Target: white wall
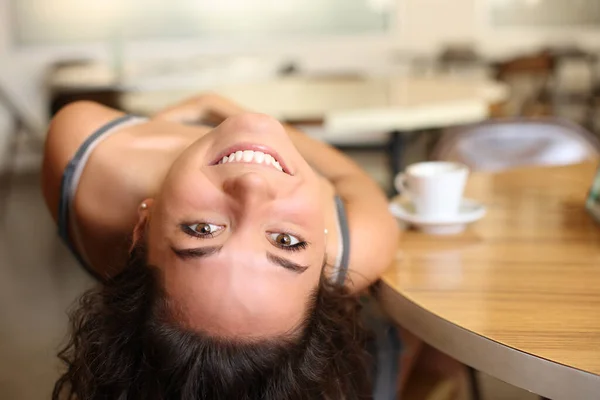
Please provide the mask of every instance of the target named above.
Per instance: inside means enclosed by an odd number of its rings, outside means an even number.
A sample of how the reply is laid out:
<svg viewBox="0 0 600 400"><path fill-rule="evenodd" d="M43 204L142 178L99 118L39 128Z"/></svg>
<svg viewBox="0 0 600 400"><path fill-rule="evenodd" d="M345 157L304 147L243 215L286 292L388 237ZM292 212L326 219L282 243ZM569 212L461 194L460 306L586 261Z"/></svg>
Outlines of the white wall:
<svg viewBox="0 0 600 400"><path fill-rule="evenodd" d="M2 66L8 62L6 59L6 54L8 50L8 44L9 40L8 33L8 28L4 21L0 21L0 75L2 70ZM9 123L9 117L6 110L0 105L0 168L2 165L2 159L3 153L1 153L6 146L5 143L5 133L10 128ZM6 15L8 14L7 3L5 0L0 0L0 16Z"/></svg>
<svg viewBox="0 0 600 400"><path fill-rule="evenodd" d="M11 3L20 23L16 27L18 37L25 43L47 44L96 40L109 36L116 38L122 35L130 38L165 37L192 37L200 39L215 37L253 37L269 39L276 32L280 32L281 36L301 33L321 35L352 32L381 31L385 26L385 19L381 12L385 7L381 0L222 0L218 1L206 0L154 0L104 0L100 1L64 0L16 0Z"/></svg>
<svg viewBox="0 0 600 400"><path fill-rule="evenodd" d="M400 26L402 41L399 45L405 48L419 52L429 52L436 51L443 43L458 42L469 42L474 40L476 36L476 8L475 3L479 0L398 0L398 19Z"/></svg>
<svg viewBox="0 0 600 400"><path fill-rule="evenodd" d="M194 55L229 55L233 54L254 55L280 55L282 59L301 62L302 66L312 69L339 68L354 64L358 68L366 68L372 60L382 59L396 41L391 41L381 35L362 36L354 38L344 37L331 37L317 42L313 39L297 40L291 46L289 41L272 38L268 45L264 45L261 39L249 40L188 40L157 42L145 42L127 43L122 45L126 62L151 58L185 60ZM27 114L32 119L43 125L47 115L47 98L44 89L45 74L50 65L59 60L73 58L90 58L110 62L116 44L110 42L81 45L53 46L21 48L11 47L9 0L0 0L0 84Z"/></svg>
<svg viewBox="0 0 600 400"><path fill-rule="evenodd" d="M396 0L397 4L397 29L386 38L378 37L365 37L358 39L307 40L293 45L274 41L269 47L256 43L226 42L182 42L176 45L169 43L158 46L154 43L128 46L126 57L137 59L151 55L167 53L174 56L185 56L192 49L198 54L231 52L282 53L304 62L307 66L317 68L340 68L349 64L364 65L383 60L390 49L408 50L431 55L446 43L461 42L475 43L482 52L492 56L501 56L509 52L525 50L544 43L564 43L575 42L600 50L600 31L587 31L579 29L570 29L559 31L527 30L492 30L485 23L485 5L487 0ZM101 59L108 59L111 47L105 43L92 46L34 49L17 51L10 50L8 0L0 0L0 78L8 82L13 92L17 93L21 103L39 120L43 120L46 111L43 87L44 73L49 64L64 57L89 55Z"/></svg>
<svg viewBox="0 0 600 400"><path fill-rule="evenodd" d="M482 53L492 57L502 57L515 52L532 50L540 46L551 44L555 45L575 43L593 50L600 50L600 29L578 28L546 29L542 28L528 29L524 28L518 29L514 28L492 29L487 21L486 13L489 0L396 0L399 2L398 17L402 37L400 47L427 53L438 51L445 44L455 42L474 43Z"/></svg>

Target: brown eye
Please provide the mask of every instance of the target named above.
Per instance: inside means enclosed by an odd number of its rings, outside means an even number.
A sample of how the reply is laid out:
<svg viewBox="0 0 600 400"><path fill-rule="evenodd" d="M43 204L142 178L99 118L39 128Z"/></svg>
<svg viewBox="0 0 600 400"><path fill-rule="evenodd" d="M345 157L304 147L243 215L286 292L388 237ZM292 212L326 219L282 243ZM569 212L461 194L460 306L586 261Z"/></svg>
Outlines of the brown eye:
<svg viewBox="0 0 600 400"><path fill-rule="evenodd" d="M273 233L269 234L270 238L275 244L276 245L280 247L291 247L297 245L302 242L299 239L292 235L283 233Z"/></svg>
<svg viewBox="0 0 600 400"><path fill-rule="evenodd" d="M288 246L291 244L291 240L292 241L290 236L286 234L279 234L276 238L276 242L284 246Z"/></svg>
<svg viewBox="0 0 600 400"><path fill-rule="evenodd" d="M208 234L212 233L212 229L210 224L202 223L204 224L197 224L197 226L195 229L196 232L203 234Z"/></svg>
<svg viewBox="0 0 600 400"><path fill-rule="evenodd" d="M192 235L200 237L205 237L203 236L212 237L217 233L224 229L224 227L219 225L207 223L196 223L198 224L183 225L185 231Z"/></svg>

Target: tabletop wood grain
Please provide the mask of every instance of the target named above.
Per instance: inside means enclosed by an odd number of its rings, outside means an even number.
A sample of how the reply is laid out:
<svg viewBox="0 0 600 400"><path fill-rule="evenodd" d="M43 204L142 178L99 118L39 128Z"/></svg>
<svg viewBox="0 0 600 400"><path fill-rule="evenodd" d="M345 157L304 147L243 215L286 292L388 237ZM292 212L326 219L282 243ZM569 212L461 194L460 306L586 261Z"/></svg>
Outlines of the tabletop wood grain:
<svg viewBox="0 0 600 400"><path fill-rule="evenodd" d="M419 309L466 331L535 358L589 373L594 380L600 373L600 226L585 212L584 203L596 170L596 162L570 166L525 168L496 174L475 172L469 179L465 196L484 202L488 208L488 214L461 235L442 237L428 236L415 231L406 231L401 239L396 263L381 277L386 287L384 306L393 310L394 301L407 300Z"/></svg>

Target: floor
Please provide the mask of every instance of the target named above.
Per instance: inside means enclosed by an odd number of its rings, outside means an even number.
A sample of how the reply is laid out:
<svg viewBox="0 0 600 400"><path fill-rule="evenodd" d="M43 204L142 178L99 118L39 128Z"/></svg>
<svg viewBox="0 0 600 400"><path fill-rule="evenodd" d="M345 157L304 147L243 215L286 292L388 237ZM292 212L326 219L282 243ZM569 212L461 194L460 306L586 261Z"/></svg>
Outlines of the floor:
<svg viewBox="0 0 600 400"><path fill-rule="evenodd" d="M44 206L39 189L39 175L29 173L18 177L13 183L0 228L0 399L15 400L47 399L57 375L59 365L55 356L57 348L65 334L67 321L65 311L85 288L90 286L91 282L58 240L55 227Z"/></svg>
<svg viewBox="0 0 600 400"><path fill-rule="evenodd" d="M65 312L81 292L93 283L77 264L57 237L55 227L44 206L39 187L39 175L35 169L15 175L5 206L5 212L0 211L0 399L13 400L36 400L49 398L60 367L55 355L66 331L67 319ZM529 400L537 397L482 374L482 383L484 390L484 400ZM386 182L385 161L378 153L361 153L355 157L362 164L381 182ZM416 400L440 398L439 393L428 396L417 395L410 398ZM5 187L0 187L0 198L7 193Z"/></svg>

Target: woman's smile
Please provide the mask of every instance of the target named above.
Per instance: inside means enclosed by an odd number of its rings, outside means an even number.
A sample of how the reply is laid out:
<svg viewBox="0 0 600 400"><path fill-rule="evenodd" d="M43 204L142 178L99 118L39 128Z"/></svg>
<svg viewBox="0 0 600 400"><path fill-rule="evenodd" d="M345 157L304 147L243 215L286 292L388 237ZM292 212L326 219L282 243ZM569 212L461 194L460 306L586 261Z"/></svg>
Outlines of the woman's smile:
<svg viewBox="0 0 600 400"><path fill-rule="evenodd" d="M278 152L271 148L262 144L244 143L240 143L227 148L220 152L216 159L210 165L220 165L232 163L250 163L260 165L268 166L285 173L290 174L290 171L288 165L282 156Z"/></svg>

